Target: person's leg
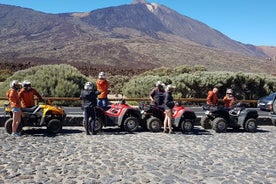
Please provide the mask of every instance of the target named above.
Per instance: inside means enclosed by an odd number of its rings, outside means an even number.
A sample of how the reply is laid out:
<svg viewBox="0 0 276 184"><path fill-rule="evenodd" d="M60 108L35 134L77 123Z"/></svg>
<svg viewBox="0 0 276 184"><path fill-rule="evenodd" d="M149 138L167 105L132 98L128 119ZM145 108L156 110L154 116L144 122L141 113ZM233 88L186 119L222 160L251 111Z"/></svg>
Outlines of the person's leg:
<svg viewBox="0 0 276 184"><path fill-rule="evenodd" d="M105 109L107 109L108 105L108 99L106 97L104 100L103 98L102 104Z"/></svg>
<svg viewBox="0 0 276 184"><path fill-rule="evenodd" d="M86 134L89 135L90 134L89 131L88 123L89 119L88 110L86 107L84 110L84 114L83 112L84 115L83 119L84 117L83 123L84 121L84 125L86 132Z"/></svg>
<svg viewBox="0 0 276 184"><path fill-rule="evenodd" d="M167 110L165 110L165 117L164 121L163 125L164 123L164 128L163 132L166 133L167 129L168 118L167 114Z"/></svg>
<svg viewBox="0 0 276 184"><path fill-rule="evenodd" d="M21 120L21 111L16 111L14 112L13 113L13 119L12 128L12 132L13 134L17 134L18 133L17 130Z"/></svg>
<svg viewBox="0 0 276 184"><path fill-rule="evenodd" d="M103 107L103 103L102 99L97 99L97 106L99 107Z"/></svg>
<svg viewBox="0 0 276 184"><path fill-rule="evenodd" d="M94 130L95 128L95 118L96 120L95 112L95 108L92 108L90 113L91 121L91 128L92 136L95 132Z"/></svg>
<svg viewBox="0 0 276 184"><path fill-rule="evenodd" d="M172 110L170 110L172 109L168 110L167 117L168 117L168 121L169 133L173 133L172 130Z"/></svg>

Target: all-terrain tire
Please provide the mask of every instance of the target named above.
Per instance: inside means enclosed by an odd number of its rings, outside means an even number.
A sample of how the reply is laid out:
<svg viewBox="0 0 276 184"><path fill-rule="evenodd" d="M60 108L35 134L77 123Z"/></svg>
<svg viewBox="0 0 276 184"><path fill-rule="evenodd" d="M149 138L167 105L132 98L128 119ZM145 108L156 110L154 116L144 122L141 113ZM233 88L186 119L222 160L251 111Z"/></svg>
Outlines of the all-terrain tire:
<svg viewBox="0 0 276 184"><path fill-rule="evenodd" d="M276 120L272 120L272 125L275 126L276 126Z"/></svg>
<svg viewBox="0 0 276 184"><path fill-rule="evenodd" d="M152 132L160 132L161 130L161 120L155 117L152 117L148 119L147 122L147 129Z"/></svg>
<svg viewBox="0 0 276 184"><path fill-rule="evenodd" d="M205 129L211 129L212 128L211 121L208 117L208 115L207 117L206 115L202 117L200 121L201 126Z"/></svg>
<svg viewBox="0 0 276 184"><path fill-rule="evenodd" d="M250 132L256 132L257 130L257 120L253 118L248 119L244 124L244 127L245 131Z"/></svg>
<svg viewBox="0 0 276 184"><path fill-rule="evenodd" d="M227 124L225 119L223 118L215 118L212 123L212 126L213 130L214 130L218 133L225 132L227 128Z"/></svg>
<svg viewBox="0 0 276 184"><path fill-rule="evenodd" d="M103 126L103 122L102 119L96 117L95 121L94 132L97 133L101 131Z"/></svg>
<svg viewBox="0 0 276 184"><path fill-rule="evenodd" d="M47 124L47 129L49 132L50 133L56 134L60 132L62 129L62 122L60 120L56 119L54 119L50 120Z"/></svg>
<svg viewBox="0 0 276 184"><path fill-rule="evenodd" d="M189 132L193 131L194 125L192 120L186 119L188 120L183 120L181 123L181 129L182 133Z"/></svg>
<svg viewBox="0 0 276 184"><path fill-rule="evenodd" d="M13 118L8 118L10 119L7 119L4 126L7 133L10 134L12 133L12 128ZM21 123L18 125L17 132L21 132L23 128L22 123Z"/></svg>
<svg viewBox="0 0 276 184"><path fill-rule="evenodd" d="M133 132L137 131L137 130L139 126L139 122L137 118L135 117L127 117L124 122L123 125L124 125L124 129L129 132Z"/></svg>
<svg viewBox="0 0 276 184"><path fill-rule="evenodd" d="M272 109L273 113L275 113L276 115L276 100L275 98L272 105Z"/></svg>
<svg viewBox="0 0 276 184"><path fill-rule="evenodd" d="M5 125L4 124L6 132L9 134L13 133L12 132L12 126L13 118L8 118L10 119L6 120Z"/></svg>

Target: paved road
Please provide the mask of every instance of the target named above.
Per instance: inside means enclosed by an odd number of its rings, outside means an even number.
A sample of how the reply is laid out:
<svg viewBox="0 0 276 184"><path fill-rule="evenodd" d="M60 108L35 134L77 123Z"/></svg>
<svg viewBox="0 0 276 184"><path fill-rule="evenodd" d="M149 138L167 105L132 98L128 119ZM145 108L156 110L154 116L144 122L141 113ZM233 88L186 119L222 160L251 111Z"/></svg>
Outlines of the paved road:
<svg viewBox="0 0 276 184"><path fill-rule="evenodd" d="M154 183L169 184L173 183L218 184L276 184L276 172L275 168L276 162L276 126L261 126L257 133L235 132L230 132L218 134L213 131L206 131L197 126L192 134L183 134L179 132L172 134L141 132L130 134L113 129L105 129L100 135L86 136L82 127L65 127L62 133L55 136L47 135L43 130L27 130L25 135L19 138L13 138L6 134L3 128L0 128L0 183L40 183L47 184L64 183L72 184L85 183L114 184L135 184Z"/></svg>

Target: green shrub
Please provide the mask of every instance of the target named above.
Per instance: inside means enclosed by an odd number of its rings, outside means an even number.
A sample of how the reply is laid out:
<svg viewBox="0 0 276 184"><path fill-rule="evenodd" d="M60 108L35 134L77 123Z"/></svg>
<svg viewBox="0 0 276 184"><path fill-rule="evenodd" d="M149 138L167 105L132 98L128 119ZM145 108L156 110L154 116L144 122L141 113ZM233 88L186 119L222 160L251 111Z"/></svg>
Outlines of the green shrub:
<svg viewBox="0 0 276 184"><path fill-rule="evenodd" d="M12 72L9 70L0 70L0 82L4 82L6 79L12 75Z"/></svg>
<svg viewBox="0 0 276 184"><path fill-rule="evenodd" d="M58 65L45 65L32 67L28 69L15 72L15 73L4 82L0 86L0 95L5 97L5 92L8 90L10 82L15 79L21 81L27 80L31 81L33 87L37 89L38 92L44 96L49 97L79 97L80 92L83 87L84 83L89 79L79 72L76 68L69 65L63 64Z"/></svg>

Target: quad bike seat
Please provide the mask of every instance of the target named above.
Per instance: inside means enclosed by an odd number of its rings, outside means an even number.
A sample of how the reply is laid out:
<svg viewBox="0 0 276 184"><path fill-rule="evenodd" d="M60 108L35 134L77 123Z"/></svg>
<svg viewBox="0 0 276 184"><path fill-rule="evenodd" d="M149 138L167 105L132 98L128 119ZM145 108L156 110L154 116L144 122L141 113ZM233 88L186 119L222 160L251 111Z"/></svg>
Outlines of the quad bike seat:
<svg viewBox="0 0 276 184"><path fill-rule="evenodd" d="M24 112L34 112L35 110L36 108L37 110L38 105L36 105L30 108L22 108L20 109Z"/></svg>

